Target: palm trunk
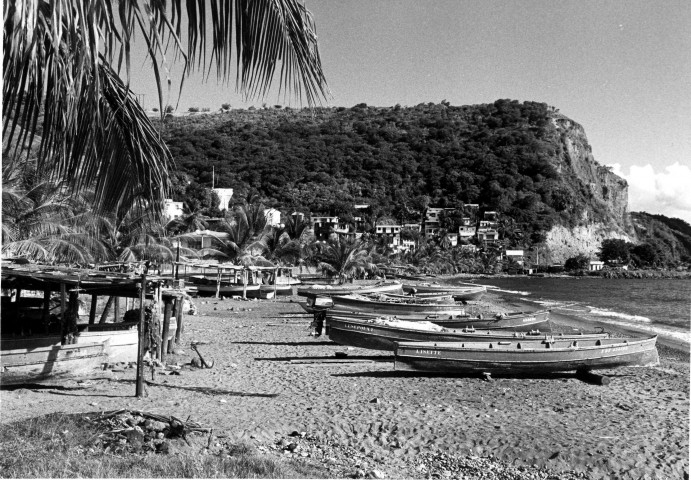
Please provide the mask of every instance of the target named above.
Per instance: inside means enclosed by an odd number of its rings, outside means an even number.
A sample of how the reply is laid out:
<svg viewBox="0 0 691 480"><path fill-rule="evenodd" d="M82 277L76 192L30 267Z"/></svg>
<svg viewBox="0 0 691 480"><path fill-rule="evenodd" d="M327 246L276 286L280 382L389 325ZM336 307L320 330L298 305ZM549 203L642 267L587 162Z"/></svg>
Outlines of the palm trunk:
<svg viewBox="0 0 691 480"><path fill-rule="evenodd" d="M99 321L99 324L106 323L107 317L109 313L111 307L113 303L115 298L114 296L110 296L105 306Z"/></svg>

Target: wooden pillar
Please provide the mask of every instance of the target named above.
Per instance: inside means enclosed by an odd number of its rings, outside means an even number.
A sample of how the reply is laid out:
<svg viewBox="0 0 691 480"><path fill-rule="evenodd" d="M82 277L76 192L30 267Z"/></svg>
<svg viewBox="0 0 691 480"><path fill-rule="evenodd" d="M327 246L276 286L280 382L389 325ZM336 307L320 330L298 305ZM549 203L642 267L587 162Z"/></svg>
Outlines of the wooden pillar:
<svg viewBox="0 0 691 480"><path fill-rule="evenodd" d="M160 358L162 363L164 363L166 354L168 350L168 342L170 322L172 310L172 298L166 297L164 301L164 312L162 329L161 342L161 351Z"/></svg>
<svg viewBox="0 0 691 480"><path fill-rule="evenodd" d="M95 319L97 306L98 295L92 294L91 299L91 303L89 315L89 325L93 325L95 323Z"/></svg>
<svg viewBox="0 0 691 480"><path fill-rule="evenodd" d="M19 300L21 297L21 289L16 289L15 294L15 302L19 302Z"/></svg>
<svg viewBox="0 0 691 480"><path fill-rule="evenodd" d="M247 297L247 270L243 268L242 272L243 274L243 299L246 299Z"/></svg>
<svg viewBox="0 0 691 480"><path fill-rule="evenodd" d="M161 314L161 285L158 283L154 291L154 309L153 314L157 320L153 324L157 326L158 331L154 332L155 335L154 338L161 338L162 315ZM162 348L160 340L157 343L155 355L156 355L156 359L161 359L161 354Z"/></svg>
<svg viewBox="0 0 691 480"><path fill-rule="evenodd" d="M113 296L109 296L109 297L100 318L99 323L100 324L106 323L108 315L109 312L113 302L114 298Z"/></svg>
<svg viewBox="0 0 691 480"><path fill-rule="evenodd" d="M63 345L66 344L66 340L67 330L65 318L66 302L66 286L64 283L60 283L60 302L61 300L60 309L60 313L61 335L61 342Z"/></svg>
<svg viewBox="0 0 691 480"><path fill-rule="evenodd" d="M47 289L48 290L44 290L44 298L42 314L42 322L44 326L45 332L47 335L49 332L50 306L50 297L51 291Z"/></svg>
<svg viewBox="0 0 691 480"><path fill-rule="evenodd" d="M274 273L274 300L276 300L277 294L278 275L278 271L279 271L278 267L276 267Z"/></svg>
<svg viewBox="0 0 691 480"><path fill-rule="evenodd" d="M176 330L175 343L178 344L180 343L181 335L183 332L183 316L184 296L179 296L176 302L176 325L177 329Z"/></svg>
<svg viewBox="0 0 691 480"><path fill-rule="evenodd" d="M135 397L142 397L144 393L143 373L144 367L143 361L144 351L145 329L145 310L144 305L145 301L146 281L146 274L143 274L141 281L140 304L140 314L138 330L138 350L137 361L136 386Z"/></svg>
<svg viewBox="0 0 691 480"><path fill-rule="evenodd" d="M119 322L120 314L119 316L120 310L120 298L115 296L114 301L114 323L115 323Z"/></svg>
<svg viewBox="0 0 691 480"><path fill-rule="evenodd" d="M217 284L216 293L215 297L218 298L220 297L220 293L221 277L221 269L218 269L217 272Z"/></svg>

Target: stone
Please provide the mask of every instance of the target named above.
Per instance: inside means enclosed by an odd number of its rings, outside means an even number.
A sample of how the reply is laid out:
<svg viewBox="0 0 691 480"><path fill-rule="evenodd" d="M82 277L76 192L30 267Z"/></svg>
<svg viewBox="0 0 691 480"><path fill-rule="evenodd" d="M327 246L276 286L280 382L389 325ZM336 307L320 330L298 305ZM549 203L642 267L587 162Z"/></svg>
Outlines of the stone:
<svg viewBox="0 0 691 480"><path fill-rule="evenodd" d="M168 424L163 422L162 422L149 419L145 421L144 426L146 430L159 432L162 431L168 427Z"/></svg>
<svg viewBox="0 0 691 480"><path fill-rule="evenodd" d="M384 473L376 469L369 472L369 476L370 478L379 479L384 479L385 477Z"/></svg>
<svg viewBox="0 0 691 480"><path fill-rule="evenodd" d="M377 404L381 403L380 399L379 398L375 398L369 401L371 402L368 403L373 403Z"/></svg>

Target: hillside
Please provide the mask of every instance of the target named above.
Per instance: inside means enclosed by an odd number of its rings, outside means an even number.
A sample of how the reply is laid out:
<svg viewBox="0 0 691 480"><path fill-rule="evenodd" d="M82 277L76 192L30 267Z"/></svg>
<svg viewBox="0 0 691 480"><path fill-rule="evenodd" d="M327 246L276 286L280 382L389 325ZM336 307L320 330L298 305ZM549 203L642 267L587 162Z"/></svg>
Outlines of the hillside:
<svg viewBox="0 0 691 480"><path fill-rule="evenodd" d="M499 100L490 105L452 106L448 103L382 108L361 104L351 108L235 110L219 114L166 118L163 132L182 178L178 178L177 200L189 199L185 179L210 187L213 165L216 186L234 188L240 195L254 188L267 203L284 210L321 211L348 214L356 203L375 205L375 216L387 215L402 220L417 220L427 205L442 206L477 202L482 209L496 210L504 216L503 229L516 247L527 247L537 242L553 243L553 259L565 255L557 247L567 245L569 249L589 249L601 236L633 237L633 232L626 215L627 183L594 160L582 127L543 103Z"/></svg>
<svg viewBox="0 0 691 480"><path fill-rule="evenodd" d="M676 218L671 218L661 215L655 215L642 212L631 212L631 218L637 237L639 241L653 245L667 263L676 263L680 261L688 263L691 262L691 226L683 220Z"/></svg>

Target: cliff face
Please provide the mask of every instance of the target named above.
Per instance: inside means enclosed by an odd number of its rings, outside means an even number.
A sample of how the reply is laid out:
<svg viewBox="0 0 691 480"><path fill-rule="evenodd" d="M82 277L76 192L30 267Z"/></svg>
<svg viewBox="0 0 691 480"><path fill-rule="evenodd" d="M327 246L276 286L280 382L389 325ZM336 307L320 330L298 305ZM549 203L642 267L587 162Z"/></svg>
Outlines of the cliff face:
<svg viewBox="0 0 691 480"><path fill-rule="evenodd" d="M550 261L562 264L566 259L579 253L583 253L595 258L603 238L620 238L631 242L636 238L628 215L628 186L626 181L598 163L594 158L583 127L569 118L555 112L550 116L561 146L555 167L574 191L584 195L588 200L587 206L580 214L581 224L573 226L556 225L547 233L546 244L548 248Z"/></svg>

